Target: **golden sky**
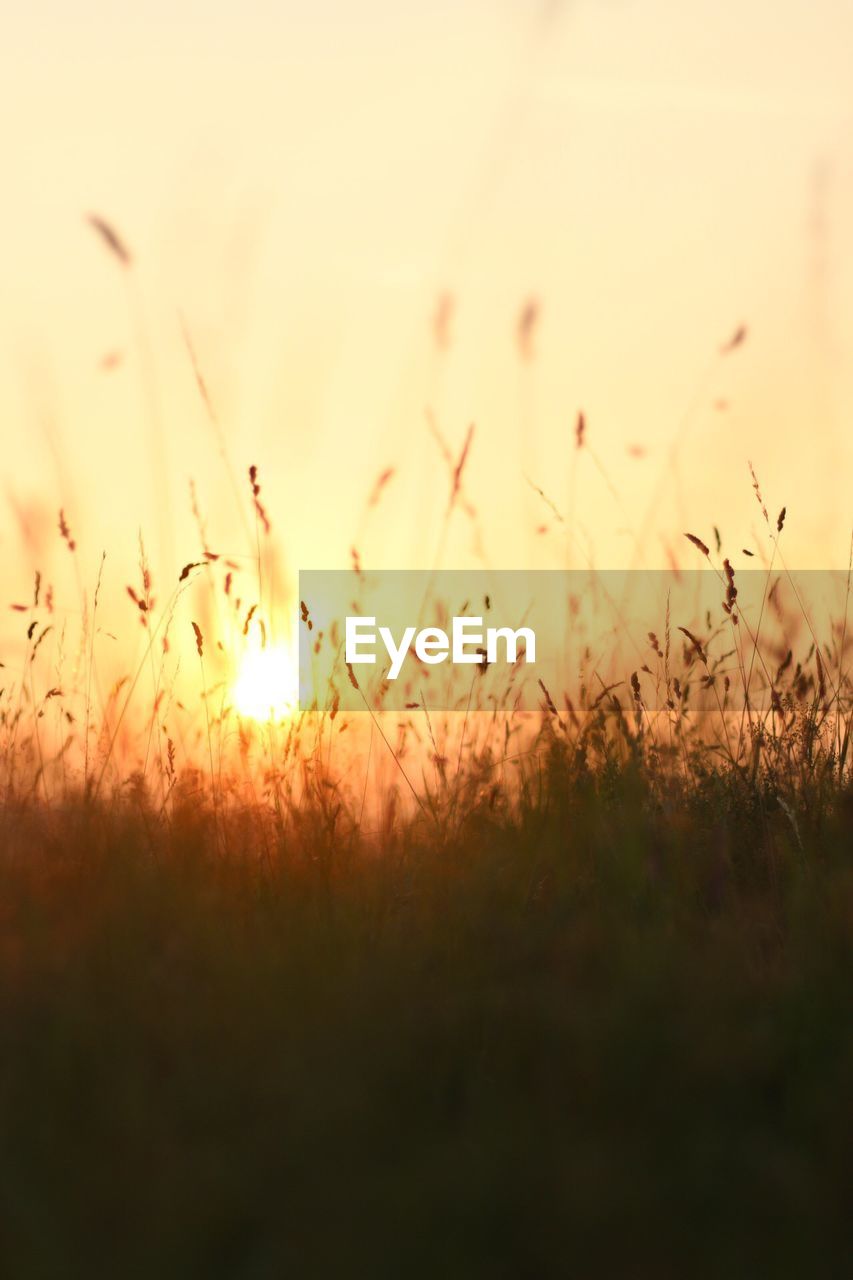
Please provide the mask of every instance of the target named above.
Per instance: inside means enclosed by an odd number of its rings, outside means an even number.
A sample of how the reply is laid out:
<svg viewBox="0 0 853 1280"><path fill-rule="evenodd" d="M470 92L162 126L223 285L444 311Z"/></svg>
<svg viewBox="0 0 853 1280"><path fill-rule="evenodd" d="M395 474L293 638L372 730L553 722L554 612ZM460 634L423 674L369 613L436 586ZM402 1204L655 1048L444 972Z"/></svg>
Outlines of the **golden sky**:
<svg viewBox="0 0 853 1280"><path fill-rule="evenodd" d="M647 525L646 559L655 564L686 524L706 536L712 523L743 546L758 515L745 462L752 458L772 507L788 504L790 558L801 564L844 565L850 527L853 300L853 8L844 0L700 0L444 1L416 4L390 0L112 4L47 0L7 16L0 68L4 182L0 315L0 409L3 426L2 585L8 599L26 593L32 570L13 512L41 513L50 545L60 505L76 529L84 572L93 579L104 547L120 583L144 528L160 576L198 554L186 486L194 476L217 548L245 551L229 485L193 381L178 317L185 316L242 485L249 462L259 464L266 502L291 568L345 565L353 539L375 565L431 564L447 472L424 419L427 405L456 451L471 420L477 424L466 477L492 565L562 564L562 544L533 530L550 518L524 481L527 474L567 513L586 551L600 564L630 564L636 528ZM108 218L135 253L129 280L83 220L88 210ZM430 321L443 289L455 297L448 350L436 351ZM527 298L539 300L531 360L519 359L516 319ZM460 518L447 543L446 565L471 563L471 528ZM370 523L363 524L365 498L383 468L398 469ZM585 409L590 448L570 480L575 412ZM741 323L748 341L722 361L715 354Z"/></svg>

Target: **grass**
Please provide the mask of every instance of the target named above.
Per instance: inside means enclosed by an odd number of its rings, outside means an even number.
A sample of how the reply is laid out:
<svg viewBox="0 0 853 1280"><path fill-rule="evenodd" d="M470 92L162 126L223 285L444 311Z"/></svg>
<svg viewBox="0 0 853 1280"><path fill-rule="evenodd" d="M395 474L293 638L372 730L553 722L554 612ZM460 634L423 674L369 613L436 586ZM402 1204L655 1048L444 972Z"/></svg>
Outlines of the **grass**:
<svg viewBox="0 0 853 1280"><path fill-rule="evenodd" d="M840 1275L849 1229L853 955L853 796L845 785L816 808L803 793L795 811L721 766L665 798L637 763L573 770L556 744L547 759L541 796L509 817L475 812L440 846L418 826L398 825L368 847L357 834L326 836L323 817L306 813L283 845L244 813L221 854L214 851L212 810L179 799L168 824L143 802L6 810L0 873L2 910L0 1120L0 1262L6 1275L238 1276L319 1275L425 1276L620 1275Z"/></svg>
<svg viewBox="0 0 853 1280"><path fill-rule="evenodd" d="M195 488L191 490L199 547L170 584L155 583L140 535L138 580L121 594L138 642L116 644L118 668L104 666L112 624L102 554L91 606L74 522L60 509L57 529L77 585L79 634L42 573L11 605L22 634L0 681L0 1274L17 1278L97 1276L266 1280L286 1276L435 1277L842 1277L853 1243L847 1202L853 1178L853 799L848 615L853 554L839 613L819 635L780 550L786 508L772 521L753 470L764 576L750 612L740 551L686 532L714 584L713 614L650 617L655 630L627 635L621 609L589 568L632 660L620 674L602 651L581 642L575 688L538 687L539 710L518 714L516 668L491 703L478 675L446 716L417 688L399 715L340 662L333 634L312 636L315 657L333 656L325 703L277 724L246 721L231 704L236 662L249 640L273 641L287 595L256 465L241 490L187 329L188 358L246 531L248 556L212 551ZM430 417L449 482L431 580L436 580L452 519L479 520L465 488L474 426L454 452ZM574 501L566 514L530 480L572 558ZM577 416L570 490L586 454L614 489ZM539 311L532 299L518 319L520 357L530 360ZM133 257L109 223L90 221L127 276ZM395 473L385 468L366 503L365 522ZM436 341L447 327L453 300L436 317ZM354 593L366 576L353 546ZM640 561L655 503L634 547ZM744 340L739 329L716 361Z"/></svg>
<svg viewBox="0 0 853 1280"><path fill-rule="evenodd" d="M247 725L228 704L226 639L263 625L263 608L232 590L240 571L212 553L186 565L160 611L141 542L139 588L126 588L142 641L135 666L106 693L94 655L101 578L84 621L75 673L66 673L40 574L21 618L26 657L0 696L0 1266L11 1277L109 1277L448 1276L840 1276L852 1243L847 1198L853 1172L853 945L853 810L846 582L842 615L819 637L791 576L787 613L771 562L750 622L728 558L718 573L720 602L694 632L667 611L660 632L648 632L629 678L607 682L588 664L573 698L539 683L540 713L514 712L515 668L489 711L476 675L460 712L431 713L423 696L399 715L367 696L354 675L329 686L328 704L279 724ZM195 706L181 700L170 642L179 624L199 678ZM341 695L351 684L364 709L344 710ZM180 600L195 584L199 624ZM714 569L708 544L687 536Z"/></svg>

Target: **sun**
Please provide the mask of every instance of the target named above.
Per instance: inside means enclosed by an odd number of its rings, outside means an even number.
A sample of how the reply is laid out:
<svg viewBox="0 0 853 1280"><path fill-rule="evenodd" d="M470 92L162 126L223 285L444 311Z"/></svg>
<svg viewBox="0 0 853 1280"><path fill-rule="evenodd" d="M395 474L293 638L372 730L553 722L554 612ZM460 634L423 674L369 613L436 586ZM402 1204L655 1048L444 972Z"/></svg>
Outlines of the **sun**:
<svg viewBox="0 0 853 1280"><path fill-rule="evenodd" d="M291 713L296 705L298 697L296 667L291 653L282 644L263 647L253 643L244 653L233 689L234 704L240 715L262 721L281 719Z"/></svg>

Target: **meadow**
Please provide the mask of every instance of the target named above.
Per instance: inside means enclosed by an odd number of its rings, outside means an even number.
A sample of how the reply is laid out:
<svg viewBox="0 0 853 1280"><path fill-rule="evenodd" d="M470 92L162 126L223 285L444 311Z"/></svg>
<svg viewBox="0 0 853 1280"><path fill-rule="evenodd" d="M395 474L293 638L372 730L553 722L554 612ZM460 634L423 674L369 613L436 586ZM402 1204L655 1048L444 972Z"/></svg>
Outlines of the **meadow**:
<svg viewBox="0 0 853 1280"><path fill-rule="evenodd" d="M853 5L830 0L610 4L537 0L44 3L5 10L0 64L5 218L0 286L0 1280L847 1280L853 1248L853 512L853 275L850 57Z"/></svg>
<svg viewBox="0 0 853 1280"><path fill-rule="evenodd" d="M803 762L795 794L723 766L699 767L689 785L665 781L635 758L593 767L552 741L541 757L541 785L508 815L475 806L442 836L417 821L395 822L368 840L318 803L294 810L284 832L265 810L240 810L224 840L212 807L178 788L167 816L143 799L4 806L2 863L0 1252L6 1275L248 1276L303 1275L843 1275L849 1250L851 1016L851 789Z"/></svg>
<svg viewBox="0 0 853 1280"><path fill-rule="evenodd" d="M184 567L161 605L143 549L126 604L141 637L136 661L110 685L97 665L101 579L80 606L80 636L57 635L40 574L19 619L26 646L2 693L0 1031L0 1261L8 1276L272 1277L281 1275L458 1276L842 1276L849 1255L853 1046L853 792L850 779L849 570L839 613L823 636L780 604L787 571L775 566L786 513L765 520L770 546L751 623L730 562L691 532L692 549L712 570L717 611L701 634L668 614L641 641L646 661L613 680L590 668L573 694L539 683L535 712L474 697L455 710L387 709L349 673L353 710L330 675L322 703L280 714L241 714L231 648L242 640L263 691L273 620L258 604L273 573L258 472L249 478L258 523L257 598L239 587L240 569L208 551ZM74 535L60 514L63 552L76 556Z"/></svg>
<svg viewBox="0 0 853 1280"><path fill-rule="evenodd" d="M560 538L567 630L551 629L549 668L517 660L485 665L456 688L431 681L428 661L395 681L381 660L369 674L343 660L344 617L319 617L286 574L259 466L234 469L189 333L183 332L190 369L247 529L245 553L222 552L193 486L194 543L170 578L157 579L140 532L133 580L118 582L105 554L84 559L72 513L59 509L48 561L16 564L0 674L0 1266L6 1276L240 1277L315 1276L843 1276L849 1256L853 1137L853 812L849 603L853 571L800 575L786 563L787 508L772 512L750 466L758 530L730 547L716 527L682 530L666 576L610 575L577 558L571 512L531 481L548 532ZM474 427L455 451L430 421L446 471L429 600L405 616L431 622L490 613L501 584L460 603L441 574L451 525L478 522L468 491ZM372 574L354 545L341 596L366 615ZM574 424L569 492L585 457L613 489L581 413ZM92 224L124 271L131 256L109 223ZM295 650L314 680L301 705L294 703ZM373 519L394 474L381 469L365 506ZM743 344L739 328L717 359ZM661 483L678 483L671 459Z"/></svg>

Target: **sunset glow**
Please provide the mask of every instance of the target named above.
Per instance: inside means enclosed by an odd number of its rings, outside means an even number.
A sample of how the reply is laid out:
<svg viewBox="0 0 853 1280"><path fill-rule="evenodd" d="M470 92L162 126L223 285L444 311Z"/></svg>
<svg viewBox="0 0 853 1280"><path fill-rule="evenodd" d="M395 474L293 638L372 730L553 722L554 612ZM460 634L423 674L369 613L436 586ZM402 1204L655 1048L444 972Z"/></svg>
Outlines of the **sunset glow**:
<svg viewBox="0 0 853 1280"><path fill-rule="evenodd" d="M259 645L250 648L243 657L233 691L234 704L239 714L260 721L276 720L283 718L293 710L297 697L296 671L292 656L283 645L263 647Z"/></svg>
<svg viewBox="0 0 853 1280"><path fill-rule="evenodd" d="M849 0L363 0L45 1L4 11L0 74L5 199L0 278L0 1278L369 1276L374 1280L583 1275L834 1280L849 1271L853 1036L853 2Z"/></svg>

